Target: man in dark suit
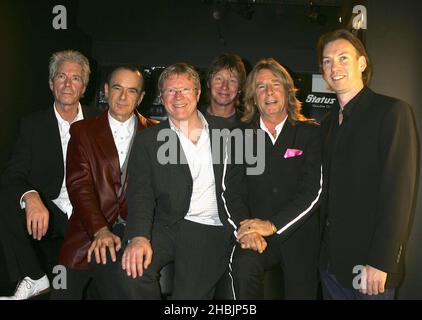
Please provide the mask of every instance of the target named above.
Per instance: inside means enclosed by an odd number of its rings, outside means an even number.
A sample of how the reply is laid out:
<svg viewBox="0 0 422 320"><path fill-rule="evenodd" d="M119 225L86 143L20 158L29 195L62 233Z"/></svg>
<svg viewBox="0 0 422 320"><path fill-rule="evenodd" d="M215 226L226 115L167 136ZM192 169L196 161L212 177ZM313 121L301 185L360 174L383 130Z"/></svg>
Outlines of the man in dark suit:
<svg viewBox="0 0 422 320"><path fill-rule="evenodd" d="M293 80L285 68L272 58L259 61L248 76L245 89L245 112L242 119L247 125L246 134L252 130L254 149L258 157L265 159L265 171L257 175L247 175L248 203L251 216L241 222L237 234L239 244L234 253L232 274L236 299L264 299L264 273L280 265L283 271L283 291L286 299L316 299L318 274L317 261L319 246L318 216L314 214L322 191L320 132L317 124L305 118L301 113L301 104L297 99Z"/></svg>
<svg viewBox="0 0 422 320"><path fill-rule="evenodd" d="M345 30L338 30L321 36L318 45L319 61L324 78L329 86L337 93L338 106L332 110L322 124L323 143L324 191L321 222L324 229L321 262L321 276L324 299L392 299L403 274L403 258L414 197L417 167L417 142L415 126L410 106L399 100L375 93L367 87L371 74L370 60L361 41L351 33Z"/></svg>
<svg viewBox="0 0 422 320"><path fill-rule="evenodd" d="M126 195L127 179L127 163L133 139L136 133L158 122L144 117L137 112L136 108L141 102L145 93L141 71L135 67L125 66L116 68L110 75L105 86L105 91L108 101L109 109L101 115L94 118L84 120L72 125L70 132L71 136L69 143L67 157L67 184L69 196L74 209L71 217L61 251L59 262L67 268L67 288L56 290L51 298L58 299L82 299L85 288L91 278L95 279L96 286L102 298L108 298L113 289L112 277L107 278L108 270L114 266L101 267L101 265L110 264L116 262L116 252L120 250L122 233L127 213ZM94 265L90 269L88 264L92 261Z"/></svg>
<svg viewBox="0 0 422 320"><path fill-rule="evenodd" d="M66 227L68 218L72 211L65 183L65 163L70 124L86 117L91 113L80 105L79 100L83 95L88 84L90 69L88 59L77 51L69 50L52 54L49 66L49 85L54 97L54 105L47 109L35 113L22 120L18 140L10 160L2 176L2 204L4 208L0 219L6 230L1 236L11 281L19 281L16 291L10 299L26 299L48 290L50 286L48 276L57 262L59 249Z"/></svg>
<svg viewBox="0 0 422 320"><path fill-rule="evenodd" d="M160 268L174 260L175 269L172 299L211 299L217 282L226 270L232 245L233 235L234 217L243 210L247 210L240 195L234 187L225 191L225 186L240 183L242 167L231 165L223 169L223 161L213 161L213 153L217 151L212 142L212 123L207 121L197 109L197 104L201 91L199 76L192 66L182 63L167 67L160 76L158 83L163 103L169 116L169 120L146 130L136 136L129 164L128 191L128 216L124 239L130 241L122 257L122 266L126 273L121 276L128 293L122 298L160 299L158 280Z"/></svg>

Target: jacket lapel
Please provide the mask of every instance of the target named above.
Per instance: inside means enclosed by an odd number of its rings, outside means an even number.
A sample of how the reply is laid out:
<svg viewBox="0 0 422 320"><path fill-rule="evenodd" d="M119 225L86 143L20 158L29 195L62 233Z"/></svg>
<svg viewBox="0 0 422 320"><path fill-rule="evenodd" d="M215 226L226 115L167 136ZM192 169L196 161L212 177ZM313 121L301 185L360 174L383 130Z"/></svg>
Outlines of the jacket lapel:
<svg viewBox="0 0 422 320"><path fill-rule="evenodd" d="M177 156L177 160L176 164L171 164L169 165L171 177L172 181L177 181L181 179L186 179L192 183L192 178L188 164L187 159L182 147L177 133L170 128L169 120L162 123L162 128L168 130L171 135L170 139L176 141ZM166 141L158 143L160 148Z"/></svg>
<svg viewBox="0 0 422 320"><path fill-rule="evenodd" d="M275 145L279 151L281 156L283 157L285 153L288 148L295 148L295 144L296 128L290 123L288 119L287 119L277 140Z"/></svg>
<svg viewBox="0 0 422 320"><path fill-rule="evenodd" d="M225 147L224 143L220 144L217 144L217 147L220 147L220 150L213 150L213 143L212 128L208 126L209 130L209 134L211 150L212 156L215 152L219 152L220 157L218 158L220 159L214 159L214 157L212 157L213 161L213 167L215 182L216 187L221 185L218 183L223 180L222 179L224 162L225 151Z"/></svg>
<svg viewBox="0 0 422 320"><path fill-rule="evenodd" d="M46 117L47 121L45 121L45 131L47 134L48 139L51 139L51 144L48 145L49 150L48 151L50 155L57 157L57 161L54 162L59 166L58 170L61 174L59 179L61 184L62 180L63 182L64 163L62 146L61 142L60 131L58 121L55 114L54 107L47 110Z"/></svg>
<svg viewBox="0 0 422 320"><path fill-rule="evenodd" d="M330 160L330 156L334 147L335 140L338 133L339 128L338 123L338 108L333 108L329 117L327 120L328 122L328 130L324 143L324 156L329 167Z"/></svg>
<svg viewBox="0 0 422 320"><path fill-rule="evenodd" d="M102 153L104 160L109 163L111 169L111 173L115 186L116 195L121 184L120 173L120 167L118 155L118 152L115 145L111 130L108 119L108 113L106 110L99 118L98 124L94 133L95 135L95 140L97 145Z"/></svg>

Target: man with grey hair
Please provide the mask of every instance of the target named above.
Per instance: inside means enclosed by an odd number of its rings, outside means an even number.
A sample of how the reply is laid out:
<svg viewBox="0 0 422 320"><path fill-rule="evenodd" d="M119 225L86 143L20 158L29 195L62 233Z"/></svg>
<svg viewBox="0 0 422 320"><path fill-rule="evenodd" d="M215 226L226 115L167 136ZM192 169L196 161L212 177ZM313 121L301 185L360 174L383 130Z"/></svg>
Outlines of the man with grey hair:
<svg viewBox="0 0 422 320"><path fill-rule="evenodd" d="M47 276L51 274L53 266L57 264L59 250L72 209L65 183L65 163L70 125L94 113L82 107L79 102L87 87L90 71L88 59L78 51L67 50L54 53L50 58L49 71L49 86L54 97L54 105L30 115L21 121L18 139L11 157L1 178L1 209L0 222L6 231L0 235L3 245L10 279L18 282L14 295L3 299L27 299L49 290L50 282Z"/></svg>
<svg viewBox="0 0 422 320"><path fill-rule="evenodd" d="M167 67L161 74L158 82L162 100L168 115L168 120L144 130L135 137L128 168L128 214L124 240L129 241L121 260L124 271L121 281L124 292L119 298L140 299L160 299L158 279L160 268L173 261L175 268L172 299L212 299L217 282L226 270L234 240L233 234L236 217L247 209L239 191L243 177L240 165L223 167L223 161L214 161L213 153L218 150L213 141L212 129L216 128L211 119L207 121L197 107L201 91L199 76L192 66L180 63ZM168 145L170 155L176 152L177 156L166 161L164 150Z"/></svg>

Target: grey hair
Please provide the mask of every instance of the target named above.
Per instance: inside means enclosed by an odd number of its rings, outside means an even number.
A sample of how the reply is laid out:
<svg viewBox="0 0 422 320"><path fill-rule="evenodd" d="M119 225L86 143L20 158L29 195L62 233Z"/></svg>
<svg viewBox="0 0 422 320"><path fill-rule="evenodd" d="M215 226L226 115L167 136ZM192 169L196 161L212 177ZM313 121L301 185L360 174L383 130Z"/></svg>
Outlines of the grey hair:
<svg viewBox="0 0 422 320"><path fill-rule="evenodd" d="M178 75L187 75L189 79L193 81L196 90L200 90L201 88L200 79L199 75L193 66L190 65L186 63L177 63L167 67L161 74L158 80L158 87L160 92L162 93L164 88L163 89L164 81L173 76Z"/></svg>
<svg viewBox="0 0 422 320"><path fill-rule="evenodd" d="M85 87L88 85L90 72L91 72L88 59L84 55L78 51L74 50L65 50L63 51L56 52L50 57L49 68L49 80L52 81L57 74L57 70L62 63L66 61L76 63L82 66L82 80Z"/></svg>

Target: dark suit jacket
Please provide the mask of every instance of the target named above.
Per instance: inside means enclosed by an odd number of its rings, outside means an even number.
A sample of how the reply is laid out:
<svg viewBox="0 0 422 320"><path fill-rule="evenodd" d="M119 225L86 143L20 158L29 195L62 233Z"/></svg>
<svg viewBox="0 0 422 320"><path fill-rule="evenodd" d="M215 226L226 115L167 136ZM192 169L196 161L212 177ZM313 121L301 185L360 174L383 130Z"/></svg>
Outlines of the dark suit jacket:
<svg viewBox="0 0 422 320"><path fill-rule="evenodd" d="M111 228L119 215L124 219L127 213L126 196L126 181L119 197L118 193L121 186L121 173L118 155L108 120L108 110L100 116L75 123L70 129L71 137L68 147L67 160L67 188L73 208L73 212L70 218L64 242L61 249L59 260L61 264L74 269L88 269L87 258L87 252L95 233L101 228L107 226ZM136 112L138 123L137 127L139 131L158 122L145 118Z"/></svg>
<svg viewBox="0 0 422 320"><path fill-rule="evenodd" d="M156 126L149 128L138 134L135 138L129 163L128 191L127 195L128 203L128 215L125 233L125 241L137 236L143 236L151 240L151 232L153 223L161 223L167 225L171 225L184 218L189 209L193 183L188 164L176 133L169 126L169 122L165 121ZM242 166L232 165L227 165L225 174L223 161L219 161L213 165L215 181L216 195L220 219L229 232L233 232L238 215L247 210L243 197L238 188L232 186L241 186L242 174ZM177 148L178 159L184 159L184 165L179 161L175 164L160 164L157 159L157 155L168 142L166 140L172 141ZM159 142L158 137L161 130L166 130L170 138ZM215 127L212 120L208 120L210 130ZM217 151L213 147L212 136L210 132L211 145L213 152ZM226 190L223 190L222 183L224 179ZM224 205L222 198L227 201ZM222 143L220 151L224 148ZM220 156L219 160L224 159Z"/></svg>
<svg viewBox="0 0 422 320"><path fill-rule="evenodd" d="M322 156L320 138L320 126L313 122L303 122L297 121L293 124L287 120L274 146L265 132L265 171L260 175L248 175L246 179L248 188L248 204L252 217L272 221L278 230L272 239L282 241L282 249L283 259L286 266L290 263L292 267L287 270L294 270L294 265L298 263L305 264L316 271L319 246L319 232L318 217L315 213L319 203L322 190L322 175L321 160ZM284 157L288 149L302 150L302 154L291 157Z"/></svg>
<svg viewBox="0 0 422 320"><path fill-rule="evenodd" d="M346 287L352 287L353 267L357 265L370 265L387 273L387 287L394 287L398 285L402 272L402 255L406 241L415 189L417 162L417 140L414 122L410 106L399 100L378 94L365 87L345 108L347 115L342 125L338 128L338 106L322 123L324 152L323 160L324 170L323 215L330 221L327 233L329 241L328 252L333 270L339 282ZM351 104L352 109L347 110Z"/></svg>
<svg viewBox="0 0 422 320"><path fill-rule="evenodd" d="M62 150L59 128L53 107L36 112L22 119L20 126L18 139L11 157L2 176L2 187L9 201L12 208L19 210L19 200L24 193L30 190L36 190L40 195L48 209L54 211L59 209L50 201L57 198L60 192L64 177L63 155ZM93 109L81 107L85 118L92 116L97 112Z"/></svg>

